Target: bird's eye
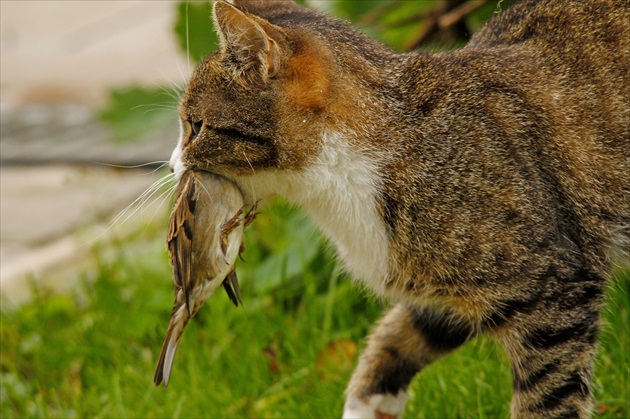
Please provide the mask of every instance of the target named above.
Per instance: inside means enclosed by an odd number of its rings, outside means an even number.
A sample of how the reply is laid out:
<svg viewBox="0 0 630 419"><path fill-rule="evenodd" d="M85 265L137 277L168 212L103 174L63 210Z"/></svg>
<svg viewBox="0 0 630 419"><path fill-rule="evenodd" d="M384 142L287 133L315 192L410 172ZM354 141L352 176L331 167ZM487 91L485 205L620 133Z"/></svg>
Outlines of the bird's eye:
<svg viewBox="0 0 630 419"><path fill-rule="evenodd" d="M192 125L192 130L193 136L192 134L192 139L194 139L197 137L201 130L203 125L203 121L197 121L199 122L194 122Z"/></svg>

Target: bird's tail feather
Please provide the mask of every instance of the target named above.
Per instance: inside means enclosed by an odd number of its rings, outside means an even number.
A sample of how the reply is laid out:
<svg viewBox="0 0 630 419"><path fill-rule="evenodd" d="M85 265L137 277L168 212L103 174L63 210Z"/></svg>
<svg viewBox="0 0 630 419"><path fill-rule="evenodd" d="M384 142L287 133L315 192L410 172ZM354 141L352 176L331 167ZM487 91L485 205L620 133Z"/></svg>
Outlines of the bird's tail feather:
<svg viewBox="0 0 630 419"><path fill-rule="evenodd" d="M156 370L153 381L156 386L163 383L165 387L169 384L173 362L183 330L189 319L186 308L183 304L172 316L161 351L156 368Z"/></svg>

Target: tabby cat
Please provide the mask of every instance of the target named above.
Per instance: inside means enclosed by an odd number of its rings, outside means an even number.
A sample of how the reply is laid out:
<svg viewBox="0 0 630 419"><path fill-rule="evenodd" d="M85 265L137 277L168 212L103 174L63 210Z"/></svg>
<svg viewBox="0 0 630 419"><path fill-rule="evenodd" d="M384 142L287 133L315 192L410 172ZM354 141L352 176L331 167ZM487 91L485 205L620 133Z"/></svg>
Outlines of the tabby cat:
<svg viewBox="0 0 630 419"><path fill-rule="evenodd" d="M214 21L220 37L220 50L204 60L194 72L181 101L181 137L170 164L178 178L186 169L207 170L236 181L247 205L279 195L305 208L335 246L344 265L353 276L377 294L397 303L376 326L348 386L344 417L401 417L410 380L424 367L481 333L501 341L511 362L514 387L511 414L515 417L589 417L592 406L590 396L597 336L608 274L614 263L628 265L630 209L630 2L614 0L573 1L559 0L524 1L497 15L459 51L435 54L399 54L361 34L346 23L288 1L236 0L214 4Z"/></svg>

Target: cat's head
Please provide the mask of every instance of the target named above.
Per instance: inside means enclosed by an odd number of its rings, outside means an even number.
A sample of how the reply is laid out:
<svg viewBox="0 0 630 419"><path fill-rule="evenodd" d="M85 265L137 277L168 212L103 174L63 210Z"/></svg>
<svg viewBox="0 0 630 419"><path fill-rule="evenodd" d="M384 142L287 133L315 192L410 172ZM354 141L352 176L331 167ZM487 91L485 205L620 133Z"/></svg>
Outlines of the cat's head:
<svg viewBox="0 0 630 419"><path fill-rule="evenodd" d="M186 169L210 170L234 178L250 176L269 171L284 172L301 170L317 159L326 136L340 127L350 128L361 117L356 113L362 99L353 85L370 77L370 70L357 60L365 53L373 53L371 42L343 23L302 7L289 0L235 0L231 2L217 1L214 6L213 18L220 40L220 49L202 62L194 72L182 97L180 108L181 138L170 163L178 177ZM353 79L354 66L362 68L361 76ZM338 40L348 40L346 46Z"/></svg>

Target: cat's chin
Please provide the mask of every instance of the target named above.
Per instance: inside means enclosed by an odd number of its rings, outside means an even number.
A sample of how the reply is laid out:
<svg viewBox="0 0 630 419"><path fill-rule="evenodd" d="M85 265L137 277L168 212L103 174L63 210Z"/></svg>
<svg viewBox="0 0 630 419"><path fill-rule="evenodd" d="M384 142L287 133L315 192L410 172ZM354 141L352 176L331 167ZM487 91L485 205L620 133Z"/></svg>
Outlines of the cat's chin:
<svg viewBox="0 0 630 419"><path fill-rule="evenodd" d="M176 165L174 171L175 178L178 180L182 177L184 173L188 171L205 172L214 174L226 178L235 184L241 192L244 202L245 207L250 207L257 203L260 199L252 188L251 182L247 180L249 176L242 176L237 173L226 168L220 167L187 166L182 163L181 168Z"/></svg>
<svg viewBox="0 0 630 419"><path fill-rule="evenodd" d="M186 171L201 172L205 172L210 173L224 177L234 181L233 177L228 171L223 169L219 167L210 167L197 165L193 165L187 164L181 161L177 161L171 166L175 176L175 178L179 180L183 175Z"/></svg>

